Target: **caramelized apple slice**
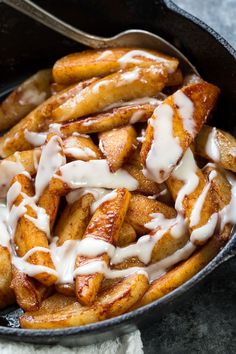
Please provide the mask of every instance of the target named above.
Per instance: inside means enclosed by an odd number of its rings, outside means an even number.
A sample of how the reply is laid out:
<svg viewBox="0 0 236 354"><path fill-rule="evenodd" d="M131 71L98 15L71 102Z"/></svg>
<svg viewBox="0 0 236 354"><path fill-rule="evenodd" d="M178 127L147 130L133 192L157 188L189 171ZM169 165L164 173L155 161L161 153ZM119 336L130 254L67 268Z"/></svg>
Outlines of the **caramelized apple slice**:
<svg viewBox="0 0 236 354"><path fill-rule="evenodd" d="M202 82L184 87L165 99L155 110L152 117L149 122L146 132L145 139L142 146L141 155L142 162L145 167L145 175L157 182L161 183L167 180L174 168L180 160L184 153L200 130L202 126L208 117L216 102L219 92L217 87L206 82Z"/></svg>

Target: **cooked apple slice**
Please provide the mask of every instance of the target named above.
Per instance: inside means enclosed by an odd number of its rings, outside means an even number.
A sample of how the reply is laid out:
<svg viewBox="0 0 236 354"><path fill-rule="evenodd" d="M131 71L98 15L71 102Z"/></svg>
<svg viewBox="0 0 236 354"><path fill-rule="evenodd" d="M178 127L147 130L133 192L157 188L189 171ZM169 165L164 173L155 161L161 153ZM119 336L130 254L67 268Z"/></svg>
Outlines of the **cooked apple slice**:
<svg viewBox="0 0 236 354"><path fill-rule="evenodd" d="M132 123L132 118L139 115L139 121L144 122L148 120L151 116L156 106L149 104L137 104L134 105L116 108L108 112L101 113L95 116L90 117L80 120L65 124L61 125L61 133L65 136L69 136L75 132L85 134L90 133L94 133L106 131L126 125Z"/></svg>
<svg viewBox="0 0 236 354"><path fill-rule="evenodd" d="M137 67L133 69L129 70L120 71L100 79L83 90L76 95L70 98L63 103L52 110L52 117L53 121L58 123L77 119L103 110L108 106L123 100L125 101L147 96L155 96L160 92L167 82L168 72L164 65L160 64L155 66L154 65L147 68L141 68Z"/></svg>
<svg viewBox="0 0 236 354"><path fill-rule="evenodd" d="M28 276L13 266L11 287L14 291L18 305L25 311L34 311L38 310L40 306L42 301L48 296L49 296L52 291L52 287L47 287L36 280Z"/></svg>
<svg viewBox="0 0 236 354"><path fill-rule="evenodd" d="M22 257L35 247L43 247L45 251L38 250L37 249L27 258L27 262L37 266L43 266L48 268L48 272L40 271L41 268L39 267L39 271L35 273L34 278L41 282L43 284L49 286L56 282L57 278L54 265L49 252L45 252L49 247L46 232L38 227L32 220L37 220L37 215L35 204L32 208L32 203L25 201L25 211L22 216L18 219L14 236L14 240L16 247L16 252L19 257ZM32 182L25 174L20 174L13 178L12 185L13 188L14 183L21 188L21 192L14 201L13 206L14 207L22 208L18 206L24 201L23 193L29 197L32 197L34 193ZM16 266L17 268L17 264L13 263Z"/></svg>
<svg viewBox="0 0 236 354"><path fill-rule="evenodd" d="M24 170L28 172L31 176L33 176L37 173L36 168L38 164L40 157L41 153L40 149L33 149L35 150L31 150L16 152L5 159L5 161L10 161L19 163L23 166Z"/></svg>
<svg viewBox="0 0 236 354"><path fill-rule="evenodd" d="M77 160L75 159L86 161L93 159L98 159L102 157L102 155L98 148L89 136L83 136L80 135L76 136L71 136L64 140L63 143L63 149L66 156L68 158L71 160Z"/></svg>
<svg viewBox="0 0 236 354"><path fill-rule="evenodd" d="M178 59L164 55L163 54L153 50L142 49L138 48L110 48L103 50L89 50L78 53L70 54L60 59L54 64L53 73L54 80L58 83L66 85L78 82L78 81L98 76L102 77L119 70L123 68L129 69L137 65L140 66L149 66L153 64L162 63L167 67L169 72L173 72L177 69L178 63Z"/></svg>
<svg viewBox="0 0 236 354"><path fill-rule="evenodd" d="M118 238L130 200L130 192L124 188L115 190L113 199L108 200L102 203L94 213L84 234L83 239L90 238L108 242L108 243L116 245ZM103 273L97 272L93 274L81 275L76 275L76 295L79 302L85 305L90 305L94 302L104 277ZM76 261L76 268L80 267L91 261L91 257L80 255L78 255ZM101 261L105 262L107 265L109 262L109 257L107 253L104 252L96 257L92 257L92 260Z"/></svg>
<svg viewBox="0 0 236 354"><path fill-rule="evenodd" d="M1 103L0 108L0 131L11 128L15 124L23 118L36 107L48 98L50 94L51 70L49 69L39 71L21 84Z"/></svg>
<svg viewBox="0 0 236 354"><path fill-rule="evenodd" d="M67 205L63 211L57 224L55 230L55 234L59 237L58 242L58 246L62 245L65 241L70 240L77 240L81 239L85 231L90 219L90 209L91 205L94 200L93 194L88 193L88 194L82 196L78 200L71 204L67 204Z"/></svg>
<svg viewBox="0 0 236 354"><path fill-rule="evenodd" d="M202 82L184 87L165 99L155 110L152 117L149 121L141 151L141 156L142 162L145 167L145 175L159 183L166 181L174 168L180 160L186 150L190 145L213 109L219 94L219 89L215 86L206 82Z"/></svg>
<svg viewBox="0 0 236 354"><path fill-rule="evenodd" d="M196 138L194 148L195 146L195 153L207 159L217 163L226 169L236 172L236 141L235 137L228 133L217 128L204 125Z"/></svg>
<svg viewBox="0 0 236 354"><path fill-rule="evenodd" d="M164 184L158 184L148 178L143 174L142 169L130 164L126 164L125 166L124 164L124 169L134 178L138 181L138 186L136 190L139 194L140 193L151 196L152 195L157 195L165 188Z"/></svg>
<svg viewBox="0 0 236 354"><path fill-rule="evenodd" d="M111 171L114 172L121 168L125 161L127 161L130 156L136 147L136 131L132 126L128 125L117 129L114 129L110 131L104 132L99 135L99 145L100 149L103 153L107 160Z"/></svg>
<svg viewBox="0 0 236 354"><path fill-rule="evenodd" d="M123 247L127 246L132 243L136 241L137 235L135 230L129 223L125 222L124 222L121 227L117 242L117 246L119 247Z"/></svg>

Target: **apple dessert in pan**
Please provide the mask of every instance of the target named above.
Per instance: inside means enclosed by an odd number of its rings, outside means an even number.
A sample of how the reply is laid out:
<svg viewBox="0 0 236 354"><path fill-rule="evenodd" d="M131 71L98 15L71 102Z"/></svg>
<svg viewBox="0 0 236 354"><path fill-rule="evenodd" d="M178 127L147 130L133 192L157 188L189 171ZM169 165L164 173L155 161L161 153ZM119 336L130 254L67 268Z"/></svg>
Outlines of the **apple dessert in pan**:
<svg viewBox="0 0 236 354"><path fill-rule="evenodd" d="M41 70L19 86L0 105L0 129L5 132L0 138L0 230L0 308L4 308L16 302L25 311L19 321L23 328L39 329L78 326L114 317L158 299L184 283L205 266L219 251L229 239L236 220L236 141L233 136L211 125L211 119L220 92L219 88L197 76L183 77L178 60L155 51L137 48L117 48L102 50L90 50L69 55L57 61L52 70Z"/></svg>

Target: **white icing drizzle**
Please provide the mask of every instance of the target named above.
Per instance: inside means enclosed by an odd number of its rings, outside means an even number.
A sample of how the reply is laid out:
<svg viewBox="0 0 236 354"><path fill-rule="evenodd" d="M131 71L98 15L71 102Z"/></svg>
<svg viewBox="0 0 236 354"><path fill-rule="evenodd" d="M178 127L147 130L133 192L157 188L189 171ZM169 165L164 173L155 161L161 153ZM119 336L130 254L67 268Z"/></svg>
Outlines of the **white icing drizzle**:
<svg viewBox="0 0 236 354"><path fill-rule="evenodd" d="M11 182L14 177L18 174L23 172L24 171L24 167L19 162L15 162L6 160L2 160L4 161L0 161L0 198L5 198Z"/></svg>
<svg viewBox="0 0 236 354"><path fill-rule="evenodd" d="M176 210L180 212L182 211L182 203L185 196L191 194L197 187L199 183L199 178L196 173L197 169L197 166L192 152L190 148L188 148L180 162L173 172L173 177L177 178L179 180L183 181L184 183L183 187L180 190L178 194L176 199L175 206Z"/></svg>
<svg viewBox="0 0 236 354"><path fill-rule="evenodd" d="M134 124L140 121L145 113L144 111L140 110L135 112L134 112L131 117L129 122L130 124Z"/></svg>
<svg viewBox="0 0 236 354"><path fill-rule="evenodd" d="M217 174L216 171L211 171L211 173L209 175L209 181L204 187L201 193L195 203L190 217L190 226L192 227L197 225L200 221L201 212L207 195L210 188L212 179L216 177Z"/></svg>
<svg viewBox="0 0 236 354"><path fill-rule="evenodd" d="M114 54L113 53L111 50L106 50L102 52L96 59L96 61L109 57L109 56Z"/></svg>
<svg viewBox="0 0 236 354"><path fill-rule="evenodd" d="M142 57L153 60L154 61L160 63L165 63L170 61L164 58L165 57L155 55L143 50L132 50L120 57L118 60L121 66L121 68L125 68L128 64L132 63L135 64L139 64L143 62L143 60L136 57ZM172 69L171 72L173 71Z"/></svg>
<svg viewBox="0 0 236 354"><path fill-rule="evenodd" d="M116 190L111 191L105 190L103 191L107 191L104 194L104 195L99 198L97 198L95 202L91 204L91 213L93 214L99 206L103 204L104 202L113 200L114 199L117 197L117 193Z"/></svg>
<svg viewBox="0 0 236 354"><path fill-rule="evenodd" d="M130 245L126 247L121 248L117 247L113 256L111 259L111 264L118 264L125 260L126 258L130 258L135 256L139 258L139 260L146 264L150 262L152 254L153 249L157 242L168 232L170 232L171 236L175 238L180 238L187 233L187 225L185 221L180 214L175 218L171 219L167 219L161 214L157 213L150 215L154 218L150 222L145 225L147 228L156 230L154 234L150 235L145 235L139 238L136 243Z"/></svg>
<svg viewBox="0 0 236 354"><path fill-rule="evenodd" d="M219 148L217 144L217 131L215 127L214 126L208 136L205 148L205 151L206 153L209 157L211 159L215 162L218 162L220 159L220 153Z"/></svg>
<svg viewBox="0 0 236 354"><path fill-rule="evenodd" d="M134 69L123 73L120 75L120 79L118 83L117 82L117 87L126 85L127 84L134 81L139 79L140 71L140 67L139 69L138 67Z"/></svg>
<svg viewBox="0 0 236 354"><path fill-rule="evenodd" d="M179 238L187 233L187 224L182 215L180 214L176 214L178 215L174 218L170 219L166 218L163 214L159 213L154 213L149 215L153 218L149 222L145 224L145 227L151 230L154 230L160 227L167 230L170 229L171 231L171 235L175 238Z"/></svg>
<svg viewBox="0 0 236 354"><path fill-rule="evenodd" d="M32 264L20 257L13 256L12 259L12 264L18 269L22 272L28 275L33 277L34 276L41 273L46 273L57 276L57 271L53 269L46 266Z"/></svg>
<svg viewBox="0 0 236 354"><path fill-rule="evenodd" d="M16 180L9 189L7 195L7 204L8 210L10 210L14 202L21 192L21 186L19 182L17 181Z"/></svg>
<svg viewBox="0 0 236 354"><path fill-rule="evenodd" d="M30 197L25 194L21 192L21 185L17 180L10 188L7 195L7 205L9 213L8 216L8 225L12 240L14 237L18 221L20 217L24 216L33 223L34 223L37 228L42 231L46 234L49 239L50 235L50 222L49 217L43 208L39 207L35 204L35 197ZM35 211L36 215L35 218L25 214L27 210L26 207L27 205L31 207ZM19 195L23 196L22 202L18 205L13 205L14 202Z"/></svg>
<svg viewBox="0 0 236 354"><path fill-rule="evenodd" d="M94 274L92 273L98 272L103 273L106 278L111 279L119 278L128 276L135 273L143 274L147 276L150 281L157 279L163 275L170 268L181 261L187 258L195 251L196 247L189 241L184 247L178 250L171 255L160 261L147 267L132 267L122 270L111 270L104 262L100 261L95 261L89 262L78 268L74 271L74 276L79 275Z"/></svg>
<svg viewBox="0 0 236 354"><path fill-rule="evenodd" d="M101 88L107 85L109 85L110 81L111 80L106 80L102 79L104 80L99 81L94 84L92 88L92 92L95 94L98 94ZM79 95L78 96L77 105L79 102L82 98L82 95L83 94Z"/></svg>
<svg viewBox="0 0 236 354"><path fill-rule="evenodd" d="M86 162L82 161L74 161L67 164L61 167L60 170L61 176L56 175L54 176L61 179L73 189L81 187L99 187L111 189L124 187L131 191L136 190L138 186L138 182L126 171L124 169L120 169L114 173L110 172L108 164L106 160L91 160Z"/></svg>
<svg viewBox="0 0 236 354"><path fill-rule="evenodd" d="M50 239L50 221L49 217L44 208L39 207L34 205L35 204L31 204L32 209L37 213L36 218L30 216L26 214L25 217L26 218L32 222L37 228L45 233L48 239Z"/></svg>
<svg viewBox="0 0 236 354"><path fill-rule="evenodd" d="M68 193L66 197L67 203L71 204L75 202L81 198L83 196L87 194L92 194L95 200L92 204L90 210L91 208L91 213L92 215L95 211L103 202L114 199L117 195L116 191L114 190L110 190L102 188L80 188L75 190Z"/></svg>
<svg viewBox="0 0 236 354"><path fill-rule="evenodd" d="M48 185L51 179L55 173L66 161L64 156L62 155L61 140L58 136L53 136L45 146L43 147L39 163L38 168L37 174L35 180L35 199L38 200L38 199Z"/></svg>
<svg viewBox="0 0 236 354"><path fill-rule="evenodd" d="M57 239L56 237L53 242L50 244L51 256L57 272L58 280L57 282L63 284L69 283L73 283L73 275L75 264L76 257L78 252L78 246L81 242L77 240L66 240L62 246L58 246L56 245Z"/></svg>
<svg viewBox="0 0 236 354"><path fill-rule="evenodd" d="M226 175L227 178L229 183L231 184L231 198L230 203L221 210L219 214L221 223L222 224L220 226L222 231L224 227L227 223L236 224L236 178L234 174L229 172L227 172Z"/></svg>
<svg viewBox="0 0 236 354"><path fill-rule="evenodd" d="M164 103L157 107L154 112L153 116L150 120L150 124L152 125L154 131L153 134L154 134L152 144L147 156L146 163L146 167L143 171L144 175L157 183L161 183L165 181L169 176L173 167L177 163L181 156L183 151L179 143L179 139L173 136L173 126L172 122L173 118L173 111L172 107Z"/></svg>
<svg viewBox="0 0 236 354"><path fill-rule="evenodd" d="M158 106L166 97L163 93L159 93L157 97L158 98L150 97L144 97L131 100L127 101L122 101L116 102L110 105L105 107L103 111L107 111L113 109L113 108L131 106L146 104L149 104L154 106Z"/></svg>
<svg viewBox="0 0 236 354"><path fill-rule="evenodd" d="M53 123L49 125L49 131L50 133L54 133L60 136L61 134L61 129L60 131L62 124L57 123Z"/></svg>
<svg viewBox="0 0 236 354"><path fill-rule="evenodd" d="M192 243L199 242L206 242L213 234L215 230L217 224L218 218L218 213L213 213L210 218L206 224L192 231L190 238L190 239Z"/></svg>
<svg viewBox="0 0 236 354"><path fill-rule="evenodd" d="M92 157L96 157L96 153L91 149L87 147L80 148L76 147L66 147L68 148L64 148L64 152L67 156L67 154L73 156L73 158L78 159L88 158Z"/></svg>
<svg viewBox="0 0 236 354"><path fill-rule="evenodd" d="M176 106L179 114L182 119L184 128L192 137L194 137L195 131L195 121L193 116L194 108L193 102L180 90L179 90L173 94L173 99Z"/></svg>
<svg viewBox="0 0 236 354"><path fill-rule="evenodd" d="M37 171L39 163L39 161L41 153L39 150L34 150L33 153L33 161L36 172Z"/></svg>
<svg viewBox="0 0 236 354"><path fill-rule="evenodd" d="M77 136L87 138L89 138L89 135L87 134L83 134L78 132L74 132L73 131L72 136Z"/></svg>
<svg viewBox="0 0 236 354"><path fill-rule="evenodd" d="M47 133L39 133L31 131L28 131L26 128L24 131L24 136L27 141L32 145L36 147L43 145L46 141L47 137Z"/></svg>

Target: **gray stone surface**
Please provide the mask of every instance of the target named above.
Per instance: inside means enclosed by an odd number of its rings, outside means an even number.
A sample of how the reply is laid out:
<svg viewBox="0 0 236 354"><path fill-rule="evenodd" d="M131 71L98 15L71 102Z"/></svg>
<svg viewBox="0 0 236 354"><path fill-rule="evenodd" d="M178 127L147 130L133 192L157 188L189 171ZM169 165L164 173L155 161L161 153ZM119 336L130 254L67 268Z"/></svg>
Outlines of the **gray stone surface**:
<svg viewBox="0 0 236 354"><path fill-rule="evenodd" d="M196 288L196 292L173 312L166 315L163 320L142 331L142 335L144 346L144 350L146 354L193 354L197 353L204 354L230 354L236 353L236 259L232 259L223 265L211 275L207 278L206 282ZM236 47L236 0L175 0L174 2L178 5L201 19L222 35L232 46Z"/></svg>

